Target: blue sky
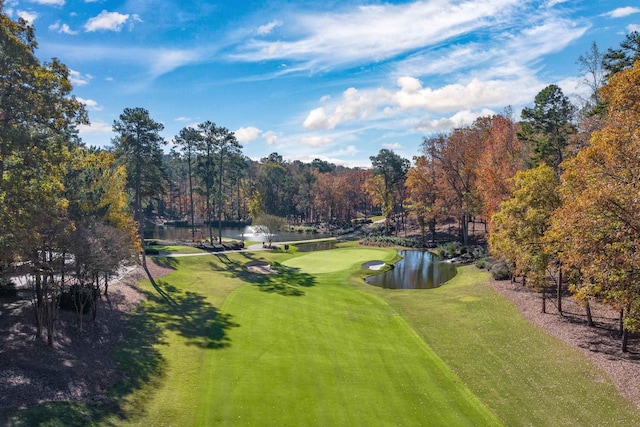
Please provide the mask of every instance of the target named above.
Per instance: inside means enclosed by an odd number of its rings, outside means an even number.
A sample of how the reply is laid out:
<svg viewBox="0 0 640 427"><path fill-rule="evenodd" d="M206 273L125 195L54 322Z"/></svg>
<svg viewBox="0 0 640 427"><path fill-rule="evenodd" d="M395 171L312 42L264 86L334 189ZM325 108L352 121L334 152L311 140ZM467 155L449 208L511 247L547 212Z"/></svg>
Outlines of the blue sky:
<svg viewBox="0 0 640 427"><path fill-rule="evenodd" d="M635 1L565 0L528 1L524 0L326 1L199 1L5 0L5 11L11 18L23 17L34 24L39 45L38 54L43 61L56 56L71 69L75 95L86 103L92 125L81 129L82 138L89 145L107 146L114 135L110 127L126 107L143 107L166 128L163 134L169 143L181 128L208 120L235 132L245 154L256 160L274 151L291 160L311 161L314 157L349 166L367 166L380 149L389 148L409 159L418 154L422 137L471 123L476 117L503 111L506 106L512 106L517 118L522 107L531 105L536 94L548 84L558 84L568 96L576 97L587 90L581 84L576 60L596 41L601 51L618 46L628 32L640 29L640 9Z"/></svg>

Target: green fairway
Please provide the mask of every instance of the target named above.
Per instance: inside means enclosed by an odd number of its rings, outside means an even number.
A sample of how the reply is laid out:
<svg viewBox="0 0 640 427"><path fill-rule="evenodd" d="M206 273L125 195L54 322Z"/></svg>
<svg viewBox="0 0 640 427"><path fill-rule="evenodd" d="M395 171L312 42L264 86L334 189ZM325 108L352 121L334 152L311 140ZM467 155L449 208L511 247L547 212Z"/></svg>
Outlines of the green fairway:
<svg viewBox="0 0 640 427"><path fill-rule="evenodd" d="M277 293L265 293L254 287L245 286L235 291L224 305L224 309L241 327L231 330L229 336L232 344L226 348L207 354L202 366L203 375L198 400L197 425L320 425L324 426L363 425L497 425L499 421L460 382L442 362L389 306L378 298L366 295L344 285L346 278L344 274L331 277L313 277L314 284L304 289L304 296L285 297ZM379 250L349 250L340 250L309 253L282 263L287 267L305 265L297 274L304 275L318 271L320 265L337 256L340 261L323 271L336 269L335 264L343 269L365 260L394 257Z"/></svg>
<svg viewBox="0 0 640 427"><path fill-rule="evenodd" d="M566 426L623 426L640 425L640 411L626 399L622 398L604 372L592 364L579 352L526 321L512 304L492 289L488 282L489 275L471 266L459 268L458 276L444 286L427 291L384 290L353 281L359 288L384 298L394 307L484 403L493 409L507 425Z"/></svg>
<svg viewBox="0 0 640 427"><path fill-rule="evenodd" d="M361 262L373 259L392 261L396 251L377 249L338 249L329 252L340 261L342 270L329 274L313 274L327 259L327 252L307 253L274 265L282 272L277 276L264 276L248 273L242 265L253 257L235 253L223 256L173 259L176 272L158 281L158 291L169 300L157 299L146 306L146 313L153 313L153 321L165 330L163 343L159 347L166 363L161 378L151 387L143 387L130 398L129 408L135 415L126 423L138 425L368 425L461 425L500 425L499 421L454 375L395 311L379 298L365 294L346 285L350 273L360 270ZM205 309L214 305L223 309L216 317L207 316ZM264 253L268 262L293 255ZM294 267L301 260L311 269ZM202 324L189 327L180 326L184 322Z"/></svg>

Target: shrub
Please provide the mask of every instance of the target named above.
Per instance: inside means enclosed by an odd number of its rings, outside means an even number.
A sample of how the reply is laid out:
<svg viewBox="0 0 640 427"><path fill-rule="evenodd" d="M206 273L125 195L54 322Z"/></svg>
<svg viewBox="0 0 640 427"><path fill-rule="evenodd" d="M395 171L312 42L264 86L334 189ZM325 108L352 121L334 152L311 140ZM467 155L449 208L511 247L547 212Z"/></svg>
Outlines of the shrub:
<svg viewBox="0 0 640 427"><path fill-rule="evenodd" d="M80 294L81 292L85 294L86 301L82 311L84 315L90 310L92 302L89 294L91 290L87 288L81 287L77 285L73 285L61 292L59 307L64 310L69 311L76 311L80 304Z"/></svg>
<svg viewBox="0 0 640 427"><path fill-rule="evenodd" d="M488 264L489 264L486 258L484 257L476 260L476 267L480 269L484 269L487 268Z"/></svg>
<svg viewBox="0 0 640 427"><path fill-rule="evenodd" d="M406 238L390 236L370 236L365 238L360 241L361 245L372 246L400 246L410 248L427 248L431 246L427 243L424 243L418 239Z"/></svg>
<svg viewBox="0 0 640 427"><path fill-rule="evenodd" d="M512 274L511 270L505 261L500 261L492 265L490 272L494 280L507 280L511 278Z"/></svg>
<svg viewBox="0 0 640 427"><path fill-rule="evenodd" d="M17 291L15 283L13 283L10 279L2 278L0 280L0 296L8 296L12 297L17 295Z"/></svg>

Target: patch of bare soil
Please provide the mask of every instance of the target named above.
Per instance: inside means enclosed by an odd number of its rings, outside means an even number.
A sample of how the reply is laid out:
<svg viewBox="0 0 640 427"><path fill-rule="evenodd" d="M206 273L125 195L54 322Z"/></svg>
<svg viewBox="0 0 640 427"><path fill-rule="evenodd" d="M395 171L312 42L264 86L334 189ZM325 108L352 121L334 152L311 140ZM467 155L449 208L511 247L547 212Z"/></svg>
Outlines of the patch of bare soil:
<svg viewBox="0 0 640 427"><path fill-rule="evenodd" d="M527 320L579 350L588 358L608 374L621 394L640 408L640 344L635 334L629 341L629 353L622 353L619 331L619 314L607 306L595 303L591 305L592 317L596 325L591 327L587 325L585 308L578 305L571 295L562 296L562 316L558 311L555 298L549 299L546 305L547 314L541 313L542 304L540 294L531 291L520 284L509 281L491 281L493 288L510 300Z"/></svg>
<svg viewBox="0 0 640 427"><path fill-rule="evenodd" d="M100 403L107 402L106 390L122 377L111 357L115 346L124 339L127 328L127 314L145 297L137 286L139 280L147 277L141 266L126 271L123 276L109 284L108 297L102 296L99 302L96 321L92 321L90 313L85 315L81 332L76 325L76 313L60 310L56 330L56 340L53 348L47 345L46 338L36 339L34 314L27 290L20 291L20 299L10 301L0 301L0 408L30 407L46 401L78 401ZM154 277L159 277L173 270L148 262L149 270Z"/></svg>

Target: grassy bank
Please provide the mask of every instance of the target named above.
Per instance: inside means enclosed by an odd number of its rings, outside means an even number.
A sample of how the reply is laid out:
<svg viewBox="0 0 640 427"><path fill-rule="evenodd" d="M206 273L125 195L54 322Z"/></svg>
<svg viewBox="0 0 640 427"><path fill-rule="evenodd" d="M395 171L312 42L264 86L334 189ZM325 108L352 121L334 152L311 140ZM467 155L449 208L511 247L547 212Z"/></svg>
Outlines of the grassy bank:
<svg viewBox="0 0 640 427"><path fill-rule="evenodd" d="M459 275L444 286L425 292L374 289L355 281L357 287L384 298L401 314L425 341L459 376L472 391L508 425L617 426L640 425L640 414L636 407L619 395L605 373L592 364L576 350L527 322L510 302L494 291L488 283L488 274L470 266L459 269Z"/></svg>

